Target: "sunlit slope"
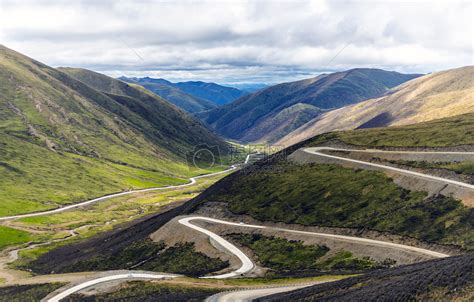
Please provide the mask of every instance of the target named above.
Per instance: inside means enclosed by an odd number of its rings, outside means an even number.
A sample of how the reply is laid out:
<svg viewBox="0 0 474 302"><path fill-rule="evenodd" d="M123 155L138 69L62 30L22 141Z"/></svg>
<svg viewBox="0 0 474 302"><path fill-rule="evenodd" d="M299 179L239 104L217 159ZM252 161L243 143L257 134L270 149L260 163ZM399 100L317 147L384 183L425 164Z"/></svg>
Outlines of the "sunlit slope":
<svg viewBox="0 0 474 302"><path fill-rule="evenodd" d="M196 144L202 143L225 146L223 142L196 121L163 100L152 98L137 90L126 90L135 97L128 96L126 101L118 101L119 97L104 94L65 74L0 45L0 216L51 208L59 204L77 201L96 196L131 188L138 188L185 182L190 173L185 163L184 153Z"/></svg>
<svg viewBox="0 0 474 302"><path fill-rule="evenodd" d="M354 105L350 105L337 110L326 113L312 120L280 140L279 144L290 145L322 133L339 130L392 126L413 124L436 119L474 112L474 66L469 66L430 74L407 82L393 89L388 95L378 98L365 101Z"/></svg>

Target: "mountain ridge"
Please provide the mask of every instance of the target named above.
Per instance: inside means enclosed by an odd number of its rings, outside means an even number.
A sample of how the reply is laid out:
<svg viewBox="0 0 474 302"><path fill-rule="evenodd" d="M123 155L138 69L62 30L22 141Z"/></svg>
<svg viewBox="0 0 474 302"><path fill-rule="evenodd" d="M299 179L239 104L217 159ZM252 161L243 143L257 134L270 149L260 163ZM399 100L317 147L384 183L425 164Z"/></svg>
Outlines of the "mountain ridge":
<svg viewBox="0 0 474 302"><path fill-rule="evenodd" d="M189 171L184 154L200 144L216 145L225 150L227 144L192 117L160 98L136 89L123 82L100 75L111 91L128 95L114 95L99 91L57 69L48 66L5 47L0 46L0 107L0 198L3 202L0 215L6 215L50 209L58 206L132 188L142 188L187 182L188 177L197 173Z"/></svg>
<svg viewBox="0 0 474 302"><path fill-rule="evenodd" d="M212 82L194 81L187 81L185 82L178 82L173 84L182 90L187 93L199 98L208 100L218 105L223 105L229 103L248 93L233 87L225 86L217 84Z"/></svg>
<svg viewBox="0 0 474 302"><path fill-rule="evenodd" d="M202 137L205 141L207 136L217 139L215 135L208 133L206 135L205 127L188 115L176 107L160 97L153 94L149 94L126 83L110 77L86 69L68 68L59 68L59 70L80 81L100 91L112 99L126 107L132 103L122 100L117 100L117 96L126 96L139 101L129 108L144 120L156 125L161 124L166 124L170 129L180 129L183 123L190 128L197 128L198 132L202 133ZM186 135L185 141L192 142L191 145L195 145L199 144L199 139L194 135L188 135L186 131L182 131L181 135ZM176 135L168 135L165 141L168 144L179 139ZM176 134L176 130L170 131ZM149 107L147 110L142 108ZM182 121L177 122L178 118ZM143 107L138 109L137 106Z"/></svg>
<svg viewBox="0 0 474 302"><path fill-rule="evenodd" d="M153 93L161 97L185 111L191 114L212 109L218 106L211 101L193 96L174 86L173 83L163 79L153 79L148 77L142 78L132 78L120 77L119 80L127 83L141 86Z"/></svg>
<svg viewBox="0 0 474 302"><path fill-rule="evenodd" d="M390 88L419 75L408 75L377 69L356 68L351 70L329 74L322 74L313 78L278 84L240 98L232 103L196 115L222 135L229 138L249 142L261 142L265 136L266 142L275 142L285 134L280 132L270 133L265 125L271 123L272 119L282 110L299 103L312 105L322 110L330 110L361 101L375 95L378 96L386 92ZM293 130L304 124L305 120L293 120L287 131ZM319 114L315 112L313 116L307 116L308 121ZM281 125L275 125L275 129L281 129Z"/></svg>
<svg viewBox="0 0 474 302"><path fill-rule="evenodd" d="M412 124L465 113L474 112L474 66L467 66L429 74L406 82L394 88L381 97L371 99L326 113L313 119L280 139L278 143L284 145L290 145L325 132L363 128L382 127Z"/></svg>
<svg viewBox="0 0 474 302"><path fill-rule="evenodd" d="M130 78L126 77L119 77L120 80L130 83L135 83L142 86L159 95L182 108L191 113L195 113L215 108L219 106L233 101L243 95L248 93L235 88L221 85L212 82L194 81L178 82L174 83L165 79L146 77L140 78L134 77Z"/></svg>

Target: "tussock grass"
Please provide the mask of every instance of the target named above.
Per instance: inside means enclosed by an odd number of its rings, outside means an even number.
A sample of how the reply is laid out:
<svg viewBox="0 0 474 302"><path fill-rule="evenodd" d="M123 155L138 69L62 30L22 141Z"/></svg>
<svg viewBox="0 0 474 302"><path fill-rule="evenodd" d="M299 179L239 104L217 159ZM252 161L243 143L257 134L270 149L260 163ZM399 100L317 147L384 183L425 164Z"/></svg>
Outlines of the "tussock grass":
<svg viewBox="0 0 474 302"><path fill-rule="evenodd" d="M20 244L28 242L32 239L33 236L29 233L24 231L19 230L0 225L0 250L8 246Z"/></svg>
<svg viewBox="0 0 474 302"><path fill-rule="evenodd" d="M227 202L229 210L236 214L250 215L257 220L298 224L312 226L340 227L373 230L408 236L427 241L443 244L452 244L467 249L474 249L474 209L465 207L460 201L442 195L425 201L426 193L406 190L398 186L382 172L345 168L336 165L316 164L299 165L284 161L277 161L263 166L261 169L244 171L216 184L213 190L203 194L200 202Z"/></svg>

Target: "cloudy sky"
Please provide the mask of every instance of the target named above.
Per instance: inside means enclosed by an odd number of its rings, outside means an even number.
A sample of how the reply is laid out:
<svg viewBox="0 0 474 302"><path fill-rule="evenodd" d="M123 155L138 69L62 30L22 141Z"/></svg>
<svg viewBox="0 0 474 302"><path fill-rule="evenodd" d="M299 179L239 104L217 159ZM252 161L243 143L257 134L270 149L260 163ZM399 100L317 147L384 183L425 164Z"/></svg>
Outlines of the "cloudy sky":
<svg viewBox="0 0 474 302"><path fill-rule="evenodd" d="M360 67L373 67L406 72L429 72L473 64L473 42L474 15L472 1L333 1L135 1L86 0L82 1L20 1L0 0L0 43L52 66L66 66L83 67L115 76L143 76L162 77L172 80L201 80L225 83L257 82L272 83L310 77L325 72Z"/></svg>

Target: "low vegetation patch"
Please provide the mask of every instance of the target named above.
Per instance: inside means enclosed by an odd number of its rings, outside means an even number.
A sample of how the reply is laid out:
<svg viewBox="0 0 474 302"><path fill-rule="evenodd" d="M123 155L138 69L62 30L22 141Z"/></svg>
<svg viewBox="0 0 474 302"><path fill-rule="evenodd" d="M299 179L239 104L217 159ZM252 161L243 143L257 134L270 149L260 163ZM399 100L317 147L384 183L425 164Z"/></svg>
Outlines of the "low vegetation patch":
<svg viewBox="0 0 474 302"><path fill-rule="evenodd" d="M408 236L431 242L456 245L466 249L474 249L474 209L464 206L461 202L445 196L437 196L426 200L426 193L406 190L398 186L382 172L365 170L344 168L337 165L317 164L298 165L283 161L278 161L255 171L233 177L231 181L218 183L213 191L204 194L201 201L208 201L228 203L229 210L236 214L245 214L261 221L267 221L319 226L352 228L373 230Z"/></svg>
<svg viewBox="0 0 474 302"><path fill-rule="evenodd" d="M388 267L394 263L388 260L382 263L379 263L368 257L360 258L354 257L350 251L341 251L330 257L321 258L327 254L330 250L327 246L311 245L305 245L302 241L289 240L257 234L231 234L229 238L251 249L255 254L262 265L273 270L277 274L284 272L296 272L301 273L308 270L319 272L339 271L360 271Z"/></svg>
<svg viewBox="0 0 474 302"><path fill-rule="evenodd" d="M4 287L0 287L0 302L18 302L39 301L50 293L61 287L65 285L64 283L48 283L44 284L26 285L21 285Z"/></svg>
<svg viewBox="0 0 474 302"><path fill-rule="evenodd" d="M319 264L319 268L326 271L336 270L337 271L360 271L385 268L393 266L396 262L393 260L388 258L381 262L376 261L367 256L362 258L356 257L349 251L340 251L333 256L324 261Z"/></svg>
<svg viewBox="0 0 474 302"><path fill-rule="evenodd" d="M34 243L42 243L61 238L68 237L65 241L60 241L34 248L20 251L20 259L14 262L13 266L26 268L28 264L47 252L59 247L76 243L112 229L123 223L173 207L178 206L179 203L173 203L193 198L206 188L226 174L222 174L198 179L198 183L192 186L176 189L153 191L145 193L127 195L99 202L84 208L43 216L24 218L11 222L11 226L17 226L26 229L42 229L44 233L32 235ZM74 237L70 236L69 230L74 230L78 235ZM11 246L10 240L5 246ZM9 236L5 238L9 240L13 237Z"/></svg>
<svg viewBox="0 0 474 302"><path fill-rule="evenodd" d="M276 270L296 270L315 269L318 267L317 263L318 259L325 255L330 250L325 246L318 246L316 245L306 246L300 241L289 241L285 239L273 237L269 237L258 234L232 234L230 236L232 240L236 241L240 244L249 247L256 255L263 266Z"/></svg>
<svg viewBox="0 0 474 302"><path fill-rule="evenodd" d="M0 250L8 246L20 244L28 242L31 240L32 236L30 233L23 231L3 226L0 226Z"/></svg>
<svg viewBox="0 0 474 302"><path fill-rule="evenodd" d="M149 239L134 242L125 248L110 255L102 255L91 257L87 259L79 261L66 268L63 272L99 271L125 269L133 269L183 274L191 276L200 276L212 272L220 270L228 266L228 262L225 262L217 258L211 258L202 253L194 251L194 243L189 243L179 244L172 247L168 247L162 242L155 243Z"/></svg>

